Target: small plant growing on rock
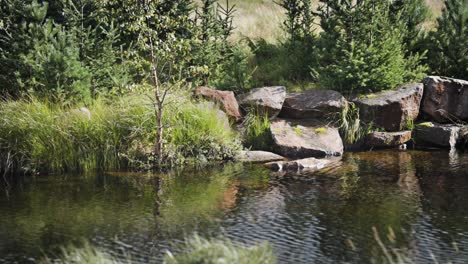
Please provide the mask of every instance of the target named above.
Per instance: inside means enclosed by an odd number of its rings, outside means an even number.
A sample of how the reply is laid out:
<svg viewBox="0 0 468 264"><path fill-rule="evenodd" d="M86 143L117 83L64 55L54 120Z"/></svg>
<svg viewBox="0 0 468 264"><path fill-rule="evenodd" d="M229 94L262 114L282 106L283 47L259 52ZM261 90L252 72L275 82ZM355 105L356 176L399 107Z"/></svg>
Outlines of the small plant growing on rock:
<svg viewBox="0 0 468 264"><path fill-rule="evenodd" d="M327 128L325 127L320 127L315 129L315 133L320 134L326 133L327 132Z"/></svg>

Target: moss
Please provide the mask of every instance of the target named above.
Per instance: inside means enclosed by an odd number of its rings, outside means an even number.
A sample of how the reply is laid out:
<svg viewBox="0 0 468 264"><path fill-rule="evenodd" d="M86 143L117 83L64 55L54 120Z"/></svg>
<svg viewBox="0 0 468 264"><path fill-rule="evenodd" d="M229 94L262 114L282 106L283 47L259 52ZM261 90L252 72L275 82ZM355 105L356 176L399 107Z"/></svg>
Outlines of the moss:
<svg viewBox="0 0 468 264"><path fill-rule="evenodd" d="M418 127L432 127L435 125L431 122L425 122L417 124Z"/></svg>
<svg viewBox="0 0 468 264"><path fill-rule="evenodd" d="M315 133L320 134L326 133L327 132L327 128L325 127L320 127L315 129Z"/></svg>
<svg viewBox="0 0 468 264"><path fill-rule="evenodd" d="M299 136L301 136L303 133L302 129L299 127L294 127L293 129L295 134Z"/></svg>

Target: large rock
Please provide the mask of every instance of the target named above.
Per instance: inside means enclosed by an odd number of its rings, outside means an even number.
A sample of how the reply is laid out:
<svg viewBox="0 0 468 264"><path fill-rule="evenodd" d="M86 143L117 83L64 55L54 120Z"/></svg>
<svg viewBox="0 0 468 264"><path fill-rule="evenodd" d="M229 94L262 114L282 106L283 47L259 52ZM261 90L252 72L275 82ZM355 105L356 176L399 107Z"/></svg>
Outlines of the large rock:
<svg viewBox="0 0 468 264"><path fill-rule="evenodd" d="M225 111L229 118L233 119L237 121L242 117L239 110L239 106L234 94L232 91L221 91L212 89L205 87L198 87L195 91L195 95L212 101L220 105L221 108Z"/></svg>
<svg viewBox="0 0 468 264"><path fill-rule="evenodd" d="M286 88L282 86L276 86L272 87L255 88L246 94L240 95L238 98L241 107L247 111L253 110L262 115L266 115L269 117L273 118L277 116L281 110L286 96Z"/></svg>
<svg viewBox="0 0 468 264"><path fill-rule="evenodd" d="M338 161L337 160L327 159L305 158L307 159L303 159L291 161L277 161L264 164L265 167L275 171L314 171L322 169Z"/></svg>
<svg viewBox="0 0 468 264"><path fill-rule="evenodd" d="M412 136L412 131L402 131L400 132L373 132L368 134L365 139L365 143L367 147L372 148L387 148L396 147L401 145L411 140Z"/></svg>
<svg viewBox="0 0 468 264"><path fill-rule="evenodd" d="M449 148L453 148L456 144L460 134L461 127L456 125L444 125L433 123L426 122L420 125L416 125L414 132L414 138L416 146L428 147Z"/></svg>
<svg viewBox="0 0 468 264"><path fill-rule="evenodd" d="M383 128L387 131L399 131L412 122L418 117L423 91L423 86L422 82L417 84L409 84L401 86L396 90L382 92L376 94L369 98L364 98L355 100L356 105L359 107L360 117L363 122L367 123L371 123L376 126Z"/></svg>
<svg viewBox="0 0 468 264"><path fill-rule="evenodd" d="M331 90L310 90L303 92L293 93L287 94L279 117L300 119L311 118L322 118L341 112L346 105L346 99L338 92Z"/></svg>
<svg viewBox="0 0 468 264"><path fill-rule="evenodd" d="M236 160L242 162L263 163L265 162L280 161L284 160L285 158L281 156L274 153L263 151L242 151L237 155Z"/></svg>
<svg viewBox="0 0 468 264"><path fill-rule="evenodd" d="M457 143L457 147L458 147L462 149L468 149L468 126L462 127L459 133L459 138Z"/></svg>
<svg viewBox="0 0 468 264"><path fill-rule="evenodd" d="M428 76L423 81L425 87L425 91L422 106L422 111L427 115L431 117L434 121L441 122L464 120L468 120L468 81L436 76Z"/></svg>
<svg viewBox="0 0 468 264"><path fill-rule="evenodd" d="M272 122L270 128L274 144L274 149L280 154L286 157L295 158L304 158L311 157L322 158L328 156L341 156L343 152L343 143L341 138L337 129L317 120L306 120L296 121L283 119L279 119Z"/></svg>

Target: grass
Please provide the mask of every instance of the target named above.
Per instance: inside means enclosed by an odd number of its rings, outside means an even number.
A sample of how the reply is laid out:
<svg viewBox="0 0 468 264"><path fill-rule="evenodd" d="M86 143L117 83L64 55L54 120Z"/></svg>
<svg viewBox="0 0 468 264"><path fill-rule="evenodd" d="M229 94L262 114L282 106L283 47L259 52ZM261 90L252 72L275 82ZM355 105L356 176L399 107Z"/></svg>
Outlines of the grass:
<svg viewBox="0 0 468 264"><path fill-rule="evenodd" d="M163 263L168 264L189 264L193 263L218 264L272 264L276 263L276 259L269 244L266 242L252 246L236 245L227 239L207 240L196 235L191 238L186 240L185 248L183 250L184 253L177 255L167 252ZM55 263L100 264L130 264L134 262L128 257L123 260L118 259L103 251L90 245L89 243L85 243L83 247L70 246L63 248L58 260L46 258L40 263L49 264Z"/></svg>
<svg viewBox="0 0 468 264"><path fill-rule="evenodd" d="M250 111L246 116L243 123L244 131L244 143L243 141L245 147L257 150L270 150L272 145L273 140L271 135L270 126L270 122L268 116L263 116L257 113L257 111Z"/></svg>
<svg viewBox="0 0 468 264"><path fill-rule="evenodd" d="M34 99L0 102L0 171L36 173L59 173L100 169L104 170L146 165L150 164L156 128L151 100L147 96L140 95L115 98L111 100L98 99L88 106L90 118L76 107L63 107ZM234 156L238 146L236 134L229 128L227 129L218 109L212 105L196 103L181 95L176 95L181 105L168 106L164 122L167 126L164 139L166 144L165 162L169 164L189 163L195 160L203 161L227 159Z"/></svg>
<svg viewBox="0 0 468 264"><path fill-rule="evenodd" d="M422 127L432 127L435 125L431 122L422 122L424 123L420 123L415 126L419 127L417 126Z"/></svg>
<svg viewBox="0 0 468 264"><path fill-rule="evenodd" d="M198 263L213 264L273 264L277 262L271 248L267 242L250 247L239 245L234 245L231 241L223 239L217 240L208 240L195 236L186 242L186 253L174 256L169 252L163 262L167 264L194 264Z"/></svg>
<svg viewBox="0 0 468 264"><path fill-rule="evenodd" d="M346 105L338 117L338 123L337 125L345 143L351 144L355 143L361 139L367 134L367 130L361 123L359 115L359 109L354 103L347 102Z"/></svg>

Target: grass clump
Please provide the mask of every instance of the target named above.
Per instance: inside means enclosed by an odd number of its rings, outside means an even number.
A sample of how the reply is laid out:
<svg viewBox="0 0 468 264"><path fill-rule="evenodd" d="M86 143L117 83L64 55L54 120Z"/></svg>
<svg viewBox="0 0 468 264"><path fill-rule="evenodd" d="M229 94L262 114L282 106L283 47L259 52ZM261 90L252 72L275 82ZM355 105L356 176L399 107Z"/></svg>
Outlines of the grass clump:
<svg viewBox="0 0 468 264"><path fill-rule="evenodd" d="M121 261L115 258L109 254L99 249L92 246L86 242L82 247L70 246L62 248L60 258L52 260L48 257L39 262L45 264L59 263L62 264L68 263L87 264L121 264L125 263L129 264L133 263L128 259L125 261Z"/></svg>
<svg viewBox="0 0 468 264"><path fill-rule="evenodd" d="M110 100L102 99L95 100L86 108L60 106L32 98L25 100L0 102L0 171L35 173L56 173L82 171L97 169L103 170L146 166L152 166L154 158L153 152L156 130L156 124L152 102L148 97L142 95L136 96L128 96ZM169 165L187 163L195 159L210 160L223 160L233 156L238 147L236 136L219 115L219 109L195 103L183 96L178 96L179 100L184 100L183 104L169 106L163 123L168 127L164 139L167 150L163 158L163 163Z"/></svg>
<svg viewBox="0 0 468 264"><path fill-rule="evenodd" d="M244 131L244 141L243 143L245 147L250 148L256 150L270 150L273 142L272 135L271 137L270 122L268 116L263 116L257 113L257 111L252 111L247 114L243 123Z"/></svg>
<svg viewBox="0 0 468 264"><path fill-rule="evenodd" d="M174 256L170 253L168 253L164 260L164 263L169 264L189 264L193 263L218 264L268 264L277 263L271 248L268 243L264 243L254 246L249 247L234 245L231 241L225 240L208 240L195 236L186 242L186 248L187 252Z"/></svg>
<svg viewBox="0 0 468 264"><path fill-rule="evenodd" d="M355 143L361 139L367 134L367 130L362 126L359 115L359 108L353 103L347 102L345 106L338 117L338 125L340 133L345 142L346 143L351 144Z"/></svg>

